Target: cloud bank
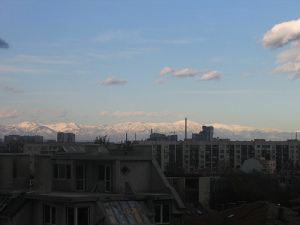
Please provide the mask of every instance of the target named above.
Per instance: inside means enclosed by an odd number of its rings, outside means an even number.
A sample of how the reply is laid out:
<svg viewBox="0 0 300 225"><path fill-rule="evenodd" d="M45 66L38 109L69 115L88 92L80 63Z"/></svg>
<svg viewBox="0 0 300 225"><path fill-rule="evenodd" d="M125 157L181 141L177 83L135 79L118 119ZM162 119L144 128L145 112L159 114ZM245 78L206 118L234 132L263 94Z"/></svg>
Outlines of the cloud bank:
<svg viewBox="0 0 300 225"><path fill-rule="evenodd" d="M15 118L21 116L25 114L24 112L21 112L17 110L10 111L4 110L0 110L0 119L4 119Z"/></svg>
<svg viewBox="0 0 300 225"><path fill-rule="evenodd" d="M165 117L169 115L169 112L167 111L161 112L153 112L137 111L133 111L125 112L117 111L113 113L109 113L108 111L104 111L100 113L100 116L117 117L127 118L132 117Z"/></svg>
<svg viewBox="0 0 300 225"><path fill-rule="evenodd" d="M272 29L263 35L264 36L261 42L265 49L277 49L287 44L291 43L291 48L282 52L277 55L277 59L276 64L279 64L272 73L279 76L283 74L290 74L287 79L291 80L295 80L300 78L300 19L295 20L275 25Z"/></svg>

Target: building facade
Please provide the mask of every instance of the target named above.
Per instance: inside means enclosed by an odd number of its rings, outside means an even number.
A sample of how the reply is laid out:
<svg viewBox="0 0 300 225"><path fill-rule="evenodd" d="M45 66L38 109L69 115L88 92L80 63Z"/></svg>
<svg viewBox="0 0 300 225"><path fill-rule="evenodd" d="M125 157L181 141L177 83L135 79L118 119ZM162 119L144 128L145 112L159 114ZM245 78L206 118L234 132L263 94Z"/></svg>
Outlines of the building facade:
<svg viewBox="0 0 300 225"><path fill-rule="evenodd" d="M9 143L13 143L17 142L24 143L43 143L43 136L36 135L32 136L26 135L23 136L19 135L6 135L8 136L4 136L4 142Z"/></svg>
<svg viewBox="0 0 300 225"><path fill-rule="evenodd" d="M140 148L145 147L152 147L152 153L163 170L165 170L170 163L176 163L181 166L187 172L192 172L203 169L208 169L216 171L219 171L230 168L240 168L245 160L252 158L271 160L276 162L276 169L278 170L289 160L295 161L299 159L299 140L294 139L285 141L267 141L264 139L255 139L252 141L232 141L228 139L219 139L211 141L197 141L189 139L184 141L142 141L135 143L135 146Z"/></svg>
<svg viewBox="0 0 300 225"><path fill-rule="evenodd" d="M19 194L23 199L16 198L16 193L1 193L0 198L6 201L0 209L0 224L12 224L36 225L41 224L74 225L119 224L183 224L183 211L185 207L174 188L169 184L155 160L150 156L144 156L128 155L126 150L112 153L99 149L99 145L85 145L85 152L70 153L63 151L50 155L36 155L34 159L34 183L32 189ZM13 202L21 202L17 209ZM29 156L26 161L29 162Z"/></svg>
<svg viewBox="0 0 300 225"><path fill-rule="evenodd" d="M57 135L57 142L62 143L74 143L75 141L75 135L74 133L70 133L58 132Z"/></svg>

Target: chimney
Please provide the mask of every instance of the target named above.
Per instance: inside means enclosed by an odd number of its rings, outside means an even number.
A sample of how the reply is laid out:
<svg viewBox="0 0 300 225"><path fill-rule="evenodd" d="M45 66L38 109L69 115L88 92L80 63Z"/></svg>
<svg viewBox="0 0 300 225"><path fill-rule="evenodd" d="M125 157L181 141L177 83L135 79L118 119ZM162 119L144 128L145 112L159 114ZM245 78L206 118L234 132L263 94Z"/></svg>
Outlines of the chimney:
<svg viewBox="0 0 300 225"><path fill-rule="evenodd" d="M185 140L187 140L187 118L185 118Z"/></svg>
<svg viewBox="0 0 300 225"><path fill-rule="evenodd" d="M126 144L127 142L127 132L126 134Z"/></svg>

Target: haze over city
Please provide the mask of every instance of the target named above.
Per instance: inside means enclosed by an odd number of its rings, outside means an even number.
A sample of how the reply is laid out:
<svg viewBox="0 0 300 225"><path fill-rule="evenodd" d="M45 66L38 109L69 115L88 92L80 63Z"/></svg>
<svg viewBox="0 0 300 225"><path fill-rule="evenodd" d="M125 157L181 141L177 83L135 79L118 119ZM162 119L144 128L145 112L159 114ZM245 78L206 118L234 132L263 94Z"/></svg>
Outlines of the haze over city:
<svg viewBox="0 0 300 225"><path fill-rule="evenodd" d="M0 5L0 104L0 125L9 125L26 121L46 124L71 123L86 125L115 124L127 122L170 123L182 120L187 117L192 121L203 124L221 124L278 129L291 132L299 131L299 116L300 106L297 101L300 91L299 87L300 69L300 36L299 1L55 1L31 1L1 0Z"/></svg>

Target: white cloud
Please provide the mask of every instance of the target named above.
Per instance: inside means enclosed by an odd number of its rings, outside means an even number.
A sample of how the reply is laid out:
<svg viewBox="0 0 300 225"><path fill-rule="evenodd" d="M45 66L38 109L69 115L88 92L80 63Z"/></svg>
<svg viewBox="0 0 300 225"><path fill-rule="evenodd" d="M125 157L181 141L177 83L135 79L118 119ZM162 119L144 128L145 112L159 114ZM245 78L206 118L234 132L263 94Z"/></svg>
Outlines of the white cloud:
<svg viewBox="0 0 300 225"><path fill-rule="evenodd" d="M288 62L282 65L277 67L272 73L275 74L279 75L287 73L300 72L300 61L298 62Z"/></svg>
<svg viewBox="0 0 300 225"><path fill-rule="evenodd" d="M127 118L130 117L165 117L169 115L168 111L160 112L153 112L137 111L133 111L125 112L117 111L113 113L109 113L108 111L104 111L100 113L100 116L117 117Z"/></svg>
<svg viewBox="0 0 300 225"><path fill-rule="evenodd" d="M300 60L300 47L296 47L289 49L282 52L277 55L277 59L276 63L291 62L291 61L295 62L299 62Z"/></svg>
<svg viewBox="0 0 300 225"><path fill-rule="evenodd" d="M299 41L300 39L300 19L296 20L298 21L293 20L293 21L286 22L279 24L275 25L272 29L263 35L262 43L265 48L272 48L276 49L285 45L291 42Z"/></svg>
<svg viewBox="0 0 300 225"><path fill-rule="evenodd" d="M242 77L245 77L254 76L250 73L245 73L247 74L243 74Z"/></svg>
<svg viewBox="0 0 300 225"><path fill-rule="evenodd" d="M25 114L25 112L21 112L17 110L10 111L4 110L0 110L0 119L4 119L15 118L21 116Z"/></svg>
<svg viewBox="0 0 300 225"><path fill-rule="evenodd" d="M159 79L155 82L158 84L163 83L168 81L168 79Z"/></svg>
<svg viewBox="0 0 300 225"><path fill-rule="evenodd" d="M179 118L185 118L194 114L196 113L194 112L190 112L192 113L184 113L180 114L174 113L174 117Z"/></svg>
<svg viewBox="0 0 300 225"><path fill-rule="evenodd" d="M180 70L175 72L173 76L174 78L185 77L193 77L201 72L200 70L193 70L188 68L186 69Z"/></svg>
<svg viewBox="0 0 300 225"><path fill-rule="evenodd" d="M97 85L103 81L101 80L99 80L95 82L94 81L93 85Z"/></svg>
<svg viewBox="0 0 300 225"><path fill-rule="evenodd" d="M174 70L173 69L169 67L165 67L164 70L163 68L159 74L159 76L164 76L162 75L168 74L174 72Z"/></svg>
<svg viewBox="0 0 300 225"><path fill-rule="evenodd" d="M272 73L278 75L294 73L294 74L289 76L287 79L292 80L300 79L299 75L300 71L300 18L299 20L286 22L279 24L275 25L272 29L265 34L263 39L262 43L265 48L271 48L276 49L283 46L289 44L287 43L292 43L291 48L282 52L277 55L277 59L276 63L279 64Z"/></svg>
<svg viewBox="0 0 300 225"><path fill-rule="evenodd" d="M203 77L197 79L197 81L206 81L210 80L215 79L219 80L221 76L221 72L217 71L212 71L205 73L203 76Z"/></svg>
<svg viewBox="0 0 300 225"><path fill-rule="evenodd" d="M127 81L123 79L118 80L117 81L115 77L111 77L109 78L101 84L108 86L109 85L121 85L126 83Z"/></svg>
<svg viewBox="0 0 300 225"><path fill-rule="evenodd" d="M292 75L287 78L289 80L293 80L300 79L300 73L295 73L297 74Z"/></svg>

